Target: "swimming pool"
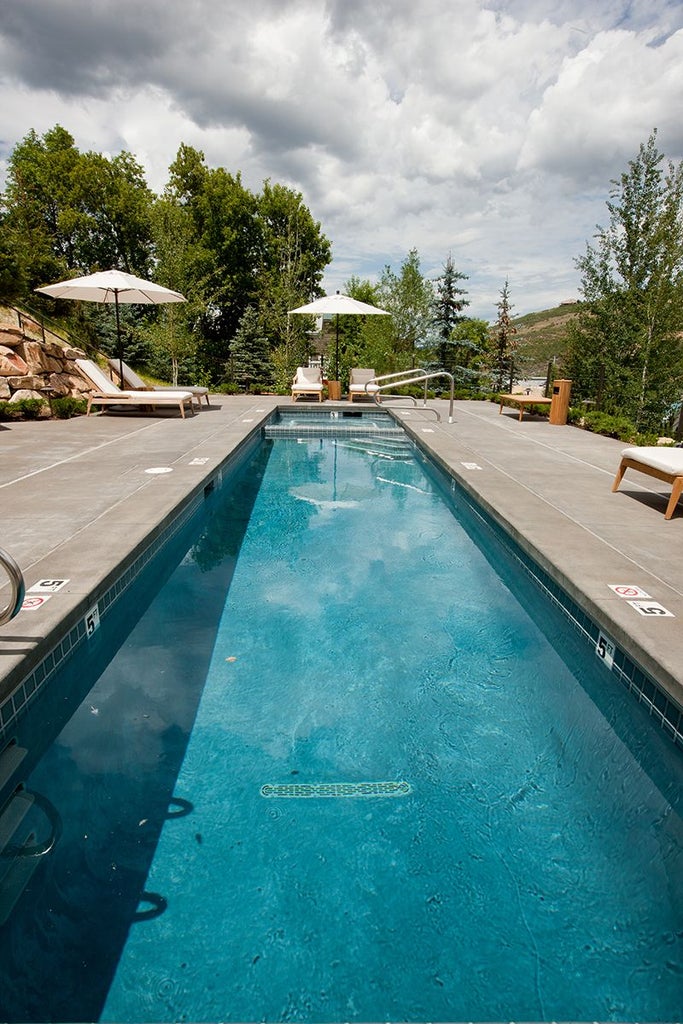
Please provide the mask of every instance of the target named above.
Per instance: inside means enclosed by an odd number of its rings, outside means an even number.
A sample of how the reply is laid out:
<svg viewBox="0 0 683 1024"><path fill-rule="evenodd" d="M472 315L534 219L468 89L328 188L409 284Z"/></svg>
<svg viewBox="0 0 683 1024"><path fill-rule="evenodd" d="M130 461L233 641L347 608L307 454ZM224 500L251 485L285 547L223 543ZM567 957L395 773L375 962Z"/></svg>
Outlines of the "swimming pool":
<svg viewBox="0 0 683 1024"><path fill-rule="evenodd" d="M176 539L166 567L151 566L123 607L106 616L77 663L75 659L24 723L17 742L40 752L25 785L54 810L60 834L0 932L0 1013L5 1020L218 1020L675 1019L683 1002L680 947L683 918L680 754L646 717L457 493L446 504L439 478L402 448L370 438L284 439L266 444ZM167 586L155 594L173 559L179 562ZM49 829L36 813L37 846ZM39 738L52 732L58 736L43 754ZM108 657L130 627L131 633L112 662Z"/></svg>

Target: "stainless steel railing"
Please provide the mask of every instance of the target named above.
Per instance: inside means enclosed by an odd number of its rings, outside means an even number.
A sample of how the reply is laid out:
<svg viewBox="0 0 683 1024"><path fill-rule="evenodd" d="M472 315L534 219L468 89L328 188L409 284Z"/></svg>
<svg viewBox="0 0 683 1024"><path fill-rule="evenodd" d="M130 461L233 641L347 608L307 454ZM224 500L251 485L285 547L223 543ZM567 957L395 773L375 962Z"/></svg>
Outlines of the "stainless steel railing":
<svg viewBox="0 0 683 1024"><path fill-rule="evenodd" d="M12 619L19 611L23 603L25 591L24 579L21 570L15 560L4 550L0 548L0 565L7 573L10 579L11 591L10 600L6 606L0 610L0 626Z"/></svg>
<svg viewBox="0 0 683 1024"><path fill-rule="evenodd" d="M381 375L372 379L365 384L365 393L372 397L376 405L381 406L379 395L383 390L424 382L424 389L423 408L427 409L427 401L428 381L440 377L447 377L450 381L450 398L448 422L453 424L454 383L454 376L446 371L425 371L419 368ZM412 400L414 406L418 404L414 396L402 395L385 395L384 398ZM428 411L433 412L440 423L441 417L438 410L429 408ZM382 380L390 383L379 384Z"/></svg>

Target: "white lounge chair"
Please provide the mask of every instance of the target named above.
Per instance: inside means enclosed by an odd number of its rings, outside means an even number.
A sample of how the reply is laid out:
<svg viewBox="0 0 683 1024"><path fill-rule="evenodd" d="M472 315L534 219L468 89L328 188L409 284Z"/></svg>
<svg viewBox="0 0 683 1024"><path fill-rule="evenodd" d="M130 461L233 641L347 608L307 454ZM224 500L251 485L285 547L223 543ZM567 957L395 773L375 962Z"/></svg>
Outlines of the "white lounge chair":
<svg viewBox="0 0 683 1024"><path fill-rule="evenodd" d="M158 385L149 385L130 367L123 361L111 358L108 360L111 371L119 377L122 371L123 378L119 384L127 390L141 391L150 390L158 392L165 392L181 390L190 392L197 401L198 407L201 408L201 399L205 398L207 407L210 407L209 394L209 389L205 387L183 385L178 388L172 386Z"/></svg>
<svg viewBox="0 0 683 1024"><path fill-rule="evenodd" d="M374 369L366 368L352 368L350 372L350 377L348 397L349 402L353 402L354 397L363 396L361 397L369 396L379 391L379 385L370 383L376 376ZM381 396L378 395L378 401L381 401ZM366 391L366 383L368 386Z"/></svg>
<svg viewBox="0 0 683 1024"><path fill-rule="evenodd" d="M150 407L159 406L175 406L180 409L181 415L184 419L186 406L194 416L193 395L188 391L167 391L162 393L153 391L131 391L119 389L103 370L90 360L77 359L76 364L83 377L92 388L88 401L86 415L90 415L92 406Z"/></svg>
<svg viewBox="0 0 683 1024"><path fill-rule="evenodd" d="M300 395L317 395L320 402L323 400L323 388L321 367L302 367L298 367L292 383L292 397L295 402Z"/></svg>
<svg viewBox="0 0 683 1024"><path fill-rule="evenodd" d="M620 464L612 488L613 492L617 490L627 469L631 468L672 485L672 490L665 514L665 520L671 519L677 503L683 492L683 448L653 447L630 447L623 450Z"/></svg>

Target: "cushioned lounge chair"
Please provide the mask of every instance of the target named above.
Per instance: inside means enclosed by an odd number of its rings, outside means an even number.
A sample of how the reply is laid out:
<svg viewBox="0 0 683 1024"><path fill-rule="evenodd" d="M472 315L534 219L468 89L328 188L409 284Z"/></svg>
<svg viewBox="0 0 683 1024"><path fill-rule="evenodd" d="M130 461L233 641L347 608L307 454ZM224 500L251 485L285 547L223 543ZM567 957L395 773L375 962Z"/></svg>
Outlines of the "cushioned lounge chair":
<svg viewBox="0 0 683 1024"><path fill-rule="evenodd" d="M86 415L90 415L92 406L111 406L148 408L159 406L175 406L179 409L184 419L186 406L194 416L193 396L190 392L181 390L161 392L149 391L131 391L119 389L103 370L90 360L77 359L76 363L81 374L92 389L88 399Z"/></svg>
<svg viewBox="0 0 683 1024"><path fill-rule="evenodd" d="M117 359L108 359L108 363L112 372L119 376L122 370L123 378L120 383L123 388L138 391L152 390L158 392L165 392L181 390L190 392L196 400L201 409L201 399L205 398L208 408L210 405L208 388L196 386L187 386L183 385L178 388L172 386L156 385L149 385L126 363Z"/></svg>
<svg viewBox="0 0 683 1024"><path fill-rule="evenodd" d="M301 367L300 365L297 369L292 385L292 396L295 402L302 395L316 395L321 403L323 399L323 388L321 367Z"/></svg>
<svg viewBox="0 0 683 1024"><path fill-rule="evenodd" d="M355 397L363 396L361 397L371 396L379 391L379 385L368 383L376 377L374 369L366 368L353 368L350 372L350 380L349 385L348 400L352 402ZM378 402L382 397L378 395ZM368 384L367 391L365 385Z"/></svg>
<svg viewBox="0 0 683 1024"><path fill-rule="evenodd" d="M630 447L623 450L621 462L612 487L612 492L617 490L627 469L631 468L672 485L672 490L665 514L665 519L671 519L677 503L683 492L683 448L652 447Z"/></svg>

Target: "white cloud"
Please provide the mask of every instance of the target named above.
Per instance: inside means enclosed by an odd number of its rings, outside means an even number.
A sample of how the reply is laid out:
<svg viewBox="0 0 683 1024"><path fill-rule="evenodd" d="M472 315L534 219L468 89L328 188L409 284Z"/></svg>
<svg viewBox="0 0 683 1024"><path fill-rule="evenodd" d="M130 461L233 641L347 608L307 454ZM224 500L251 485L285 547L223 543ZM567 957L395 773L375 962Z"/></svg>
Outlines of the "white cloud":
<svg viewBox="0 0 683 1024"><path fill-rule="evenodd" d="M459 270L469 275L470 313L491 318L506 277L517 312L541 308L576 294L578 281L573 261L604 217L610 180L621 173L656 126L660 151L677 161L683 153L683 133L678 122L683 90L683 9L677 0L608 0L596 10L593 0L424 0L418 6L408 0L253 0L247 5L231 0L149 0L144 5L126 0L6 0L0 30L0 155L5 159L31 127L41 134L58 122L68 128L81 149L131 150L146 168L150 185L160 191L181 141L202 150L210 164L241 172L246 185L257 190L266 177L297 187L333 244L334 261L324 283L332 291L354 274L375 279L387 262L396 269L411 247L419 250L424 271L437 276L450 251Z"/></svg>

